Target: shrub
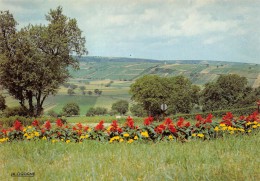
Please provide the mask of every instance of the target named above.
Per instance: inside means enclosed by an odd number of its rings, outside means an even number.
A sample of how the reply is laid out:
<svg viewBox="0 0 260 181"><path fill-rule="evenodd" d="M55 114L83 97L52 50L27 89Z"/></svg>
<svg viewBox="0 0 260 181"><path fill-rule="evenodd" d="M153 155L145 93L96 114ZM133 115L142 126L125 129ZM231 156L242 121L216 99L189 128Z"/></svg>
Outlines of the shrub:
<svg viewBox="0 0 260 181"><path fill-rule="evenodd" d="M58 113L57 113L53 110L49 110L51 111L48 111L47 115L51 116L52 117L56 117L57 118L58 117Z"/></svg>
<svg viewBox="0 0 260 181"><path fill-rule="evenodd" d="M96 108L90 108L86 114L86 116L91 116L100 115L104 115L108 113L107 109L106 108L98 107Z"/></svg>
<svg viewBox="0 0 260 181"><path fill-rule="evenodd" d="M140 104L136 104L138 105L134 105L130 108L131 114L132 112L135 116L142 117L146 117L147 115L147 113L144 109Z"/></svg>
<svg viewBox="0 0 260 181"><path fill-rule="evenodd" d="M182 117L186 119L192 118L190 119L195 119L197 115L201 115L201 117L207 117L209 114L210 113L215 117L221 117L227 113L228 112L233 112L231 113L235 116L248 115L248 114L253 112L257 110L257 107L253 106L255 107L242 108L238 109L224 110L215 111L207 112L196 113L188 114L177 114L173 116L170 117L173 119L179 119L177 118Z"/></svg>
<svg viewBox="0 0 260 181"><path fill-rule="evenodd" d="M28 115L28 113L26 109L21 106L17 106L13 107L9 108L9 107L4 110L4 114L3 115L4 117L19 116L27 117Z"/></svg>
<svg viewBox="0 0 260 181"><path fill-rule="evenodd" d="M0 122L2 123L3 127L12 127L14 124L16 120L20 122L21 122L22 125L28 126L32 124L35 120L39 121L40 125L44 124L47 121L49 121L53 123L58 120L57 119L56 117L44 116L37 118L29 118L21 116L13 116L9 117L5 117L1 118L1 121ZM61 119L64 125L66 123L66 119Z"/></svg>
<svg viewBox="0 0 260 181"><path fill-rule="evenodd" d="M110 109L117 111L119 113L124 115L128 110L129 107L129 103L125 100L120 100L112 104L112 108Z"/></svg>
<svg viewBox="0 0 260 181"><path fill-rule="evenodd" d="M0 110L4 110L6 108L6 104L5 97L4 96L0 94Z"/></svg>
<svg viewBox="0 0 260 181"><path fill-rule="evenodd" d="M79 115L79 113L80 109L78 104L76 103L67 103L62 109L62 113L63 111L66 116Z"/></svg>

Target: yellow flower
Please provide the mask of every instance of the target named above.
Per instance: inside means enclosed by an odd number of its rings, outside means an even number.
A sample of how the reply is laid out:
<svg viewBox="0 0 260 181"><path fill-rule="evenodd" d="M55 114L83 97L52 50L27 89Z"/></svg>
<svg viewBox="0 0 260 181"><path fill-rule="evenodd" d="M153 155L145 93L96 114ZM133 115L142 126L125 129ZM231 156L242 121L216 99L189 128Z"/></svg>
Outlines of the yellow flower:
<svg viewBox="0 0 260 181"><path fill-rule="evenodd" d="M244 129L240 129L241 133L242 132L246 131Z"/></svg>
<svg viewBox="0 0 260 181"><path fill-rule="evenodd" d="M228 128L230 130L234 130L234 127L233 129L230 125Z"/></svg>
<svg viewBox="0 0 260 181"><path fill-rule="evenodd" d="M90 135L85 135L85 138L88 138L89 136Z"/></svg>
<svg viewBox="0 0 260 181"><path fill-rule="evenodd" d="M114 138L115 140L119 140L121 138L119 136L115 136Z"/></svg>
<svg viewBox="0 0 260 181"><path fill-rule="evenodd" d="M133 141L133 139L131 139L126 143L132 143Z"/></svg>
<svg viewBox="0 0 260 181"><path fill-rule="evenodd" d="M149 137L147 130L146 132L142 132L141 135L147 137Z"/></svg>
<svg viewBox="0 0 260 181"><path fill-rule="evenodd" d="M251 127L256 128L257 128L257 125L254 125Z"/></svg>
<svg viewBox="0 0 260 181"><path fill-rule="evenodd" d="M192 136L196 136L196 134L192 134Z"/></svg>
<svg viewBox="0 0 260 181"><path fill-rule="evenodd" d="M26 136L27 138L28 134L26 132L23 136L25 137Z"/></svg>
<svg viewBox="0 0 260 181"><path fill-rule="evenodd" d="M230 134L233 134L234 133L233 129L231 132L230 130Z"/></svg>
<svg viewBox="0 0 260 181"><path fill-rule="evenodd" d="M135 136L134 139L137 140L138 138L138 136Z"/></svg>
<svg viewBox="0 0 260 181"><path fill-rule="evenodd" d="M121 138L120 141L121 142L123 142L125 140Z"/></svg>
<svg viewBox="0 0 260 181"><path fill-rule="evenodd" d="M53 143L57 142L57 140L52 140L52 144Z"/></svg>
<svg viewBox="0 0 260 181"><path fill-rule="evenodd" d="M78 142L81 144L82 144L82 142Z"/></svg>
<svg viewBox="0 0 260 181"><path fill-rule="evenodd" d="M258 122L256 121L252 122L255 124L258 124Z"/></svg>
<svg viewBox="0 0 260 181"><path fill-rule="evenodd" d="M33 127L29 126L28 125L28 129L31 129Z"/></svg>
<svg viewBox="0 0 260 181"><path fill-rule="evenodd" d="M247 125L251 125L253 123L249 122L247 123L245 124Z"/></svg>
<svg viewBox="0 0 260 181"><path fill-rule="evenodd" d="M80 139L84 139L86 137L84 136L80 136Z"/></svg>
<svg viewBox="0 0 260 181"><path fill-rule="evenodd" d="M111 126L107 129L107 132L108 130L109 132L112 127Z"/></svg>
<svg viewBox="0 0 260 181"><path fill-rule="evenodd" d="M28 129L24 128L23 131L24 132Z"/></svg>
<svg viewBox="0 0 260 181"><path fill-rule="evenodd" d="M219 128L217 127L215 127L214 131L218 132L219 130Z"/></svg>
<svg viewBox="0 0 260 181"><path fill-rule="evenodd" d="M41 139L46 140L46 137L45 136Z"/></svg>
<svg viewBox="0 0 260 181"><path fill-rule="evenodd" d="M64 139L61 139L61 141L64 141Z"/></svg>
<svg viewBox="0 0 260 181"><path fill-rule="evenodd" d="M31 137L29 136L27 136L27 139L31 139Z"/></svg>
<svg viewBox="0 0 260 181"><path fill-rule="evenodd" d="M70 141L71 140L67 140L66 143L69 143Z"/></svg>
<svg viewBox="0 0 260 181"><path fill-rule="evenodd" d="M252 130L248 130L248 133L252 132L250 131Z"/></svg>
<svg viewBox="0 0 260 181"><path fill-rule="evenodd" d="M222 127L225 127L225 124L221 124L218 126Z"/></svg>
<svg viewBox="0 0 260 181"><path fill-rule="evenodd" d="M90 128L86 131L91 131L91 128Z"/></svg>
<svg viewBox="0 0 260 181"><path fill-rule="evenodd" d="M39 133L38 132L34 132L35 136L39 136Z"/></svg>
<svg viewBox="0 0 260 181"><path fill-rule="evenodd" d="M224 127L221 129L225 131L227 128L228 127Z"/></svg>
<svg viewBox="0 0 260 181"><path fill-rule="evenodd" d="M130 134L126 133L122 135L125 137L129 137L129 135Z"/></svg>

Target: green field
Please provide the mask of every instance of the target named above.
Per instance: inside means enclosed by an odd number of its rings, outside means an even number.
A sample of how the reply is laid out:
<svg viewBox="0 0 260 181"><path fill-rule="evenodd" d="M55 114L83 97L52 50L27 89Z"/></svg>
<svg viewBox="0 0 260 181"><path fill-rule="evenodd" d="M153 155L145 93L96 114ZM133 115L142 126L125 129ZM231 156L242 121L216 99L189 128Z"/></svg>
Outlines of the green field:
<svg viewBox="0 0 260 181"><path fill-rule="evenodd" d="M112 144L95 141L87 141L80 144L59 142L54 144L43 140L37 142L33 141L15 141L11 143L5 143L0 146L0 167L0 180L6 180L19 179L11 177L11 173L26 172L35 172L34 178L19 178L29 180L186 180L214 180L218 181L229 180L260 180L260 153L259 151L260 135L259 131L254 134L246 135L231 135L209 141L195 140L186 143L174 142L146 143L134 143L130 144L124 143L118 143Z"/></svg>

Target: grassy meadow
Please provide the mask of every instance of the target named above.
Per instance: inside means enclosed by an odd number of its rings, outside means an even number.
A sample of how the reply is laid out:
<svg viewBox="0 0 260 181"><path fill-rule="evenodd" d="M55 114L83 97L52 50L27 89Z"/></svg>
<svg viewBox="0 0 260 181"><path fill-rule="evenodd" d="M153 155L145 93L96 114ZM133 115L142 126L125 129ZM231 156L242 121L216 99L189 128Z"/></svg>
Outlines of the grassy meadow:
<svg viewBox="0 0 260 181"><path fill-rule="evenodd" d="M80 144L59 142L54 144L43 140L37 142L33 141L29 141L5 143L0 146L0 152L5 154L0 154L0 180L19 180L16 178L11 177L11 173L24 172L35 172L34 178L25 178L28 180L199 180L260 180L260 151L259 153L260 134L259 130L249 135L227 135L224 137L208 141L204 141L197 139L186 143L174 142L144 143L135 143L130 144L124 143L118 143L112 144L95 141L87 141Z"/></svg>

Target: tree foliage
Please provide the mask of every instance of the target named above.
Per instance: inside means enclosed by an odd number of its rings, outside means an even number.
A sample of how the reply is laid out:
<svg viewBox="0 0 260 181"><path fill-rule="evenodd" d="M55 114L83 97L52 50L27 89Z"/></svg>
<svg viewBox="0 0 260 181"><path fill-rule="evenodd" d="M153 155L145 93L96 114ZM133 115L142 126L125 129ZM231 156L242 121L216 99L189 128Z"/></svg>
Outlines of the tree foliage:
<svg viewBox="0 0 260 181"><path fill-rule="evenodd" d="M80 109L78 104L76 103L67 103L62 109L63 114L67 115L65 116L79 115L79 113Z"/></svg>
<svg viewBox="0 0 260 181"><path fill-rule="evenodd" d="M0 110L2 111L7 107L6 104L5 98L1 93L0 96Z"/></svg>
<svg viewBox="0 0 260 181"><path fill-rule="evenodd" d="M189 79L182 76L170 77L171 78L164 77L160 77L155 75L153 76L144 76L136 80L136 82L131 85L129 93L132 94L131 99L141 105L146 110L148 114L154 115L160 115L162 112L161 107L160 109L161 104L166 103L175 112L186 113L190 112L194 104L198 102L198 95L200 88L197 86L192 85Z"/></svg>
<svg viewBox="0 0 260 181"><path fill-rule="evenodd" d="M122 115L123 115L127 112L129 108L129 104L128 101L124 100L120 100L116 102L112 104L112 105L111 109L116 111Z"/></svg>
<svg viewBox="0 0 260 181"><path fill-rule="evenodd" d="M62 8L58 7L57 9L51 11L46 15L47 25L28 25L17 32L16 27L17 23L9 11L0 11L0 83L14 98L18 99L22 107L28 110L31 116L39 116L43 110L42 106L46 98L51 94L56 94L59 86L66 82L70 76L68 68L70 66L74 69L78 69L78 60L71 55L74 54L80 56L87 53L85 46L85 39L81 34L81 30L77 27L77 20L66 17L62 12ZM37 104L33 104L35 100ZM26 107L28 103L29 108Z"/></svg>
<svg viewBox="0 0 260 181"><path fill-rule="evenodd" d="M218 78L216 82L210 82L205 84L204 87L205 87L201 92L201 98L200 102L203 108L203 111L211 111L229 109L236 107L247 107L252 105L257 99L257 97L259 98L260 93L259 88L254 89L250 87L247 86L248 80L244 77L240 76L236 74L231 74L227 75L222 75Z"/></svg>

